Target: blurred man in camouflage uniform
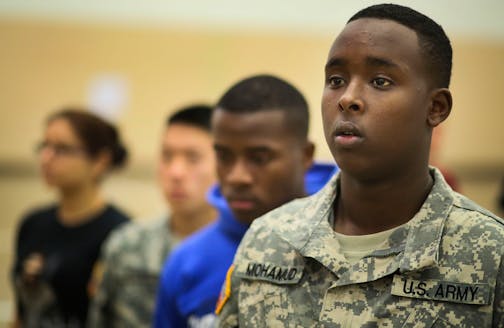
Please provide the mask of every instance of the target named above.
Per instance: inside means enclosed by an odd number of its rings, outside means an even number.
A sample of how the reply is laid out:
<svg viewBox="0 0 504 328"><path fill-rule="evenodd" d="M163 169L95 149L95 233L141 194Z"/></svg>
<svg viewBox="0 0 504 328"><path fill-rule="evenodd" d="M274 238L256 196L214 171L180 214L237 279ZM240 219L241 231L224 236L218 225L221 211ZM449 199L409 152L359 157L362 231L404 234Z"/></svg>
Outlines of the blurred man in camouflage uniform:
<svg viewBox="0 0 504 328"><path fill-rule="evenodd" d="M450 189L437 169L428 167L429 149L432 129L446 119L451 111L452 99L448 89L451 72L451 45L442 28L429 18L406 7L388 4L372 6L354 15L332 45L325 69L325 86L322 101L322 111L326 140L341 171L316 195L289 203L254 221L241 243L222 292L223 307L218 309L221 327L504 327L504 223L501 219Z"/></svg>
<svg viewBox="0 0 504 328"><path fill-rule="evenodd" d="M102 257L103 271L100 284L89 313L89 327L151 327L159 277L162 265L174 246L182 239L215 219L217 211L207 202L206 195L207 191L216 180L215 158L210 131L211 107L199 105L184 108L169 117L162 135L162 141L158 173L158 177L165 199L170 210L169 215L148 224L130 224L111 235L103 251Z"/></svg>

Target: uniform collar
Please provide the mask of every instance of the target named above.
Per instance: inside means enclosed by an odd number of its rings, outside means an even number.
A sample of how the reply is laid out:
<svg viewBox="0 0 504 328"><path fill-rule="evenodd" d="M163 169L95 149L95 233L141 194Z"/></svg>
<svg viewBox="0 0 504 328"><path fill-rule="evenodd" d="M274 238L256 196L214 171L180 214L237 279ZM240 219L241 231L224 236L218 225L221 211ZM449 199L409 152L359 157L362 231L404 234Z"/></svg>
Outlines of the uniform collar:
<svg viewBox="0 0 504 328"><path fill-rule="evenodd" d="M439 249L444 225L453 203L453 193L438 170L431 167L430 172L434 180L434 184L427 198L421 208L409 222L390 236L388 240L388 248L377 251L371 255L382 258L396 254L396 268L402 272L420 270L437 264L439 259ZM309 198L295 214L297 218L295 220L298 227L295 231L286 232L289 227L279 228L278 235L298 250L301 255L315 259L339 277L351 269L349 264L340 251L340 246L328 221L332 208L333 203L337 196L340 175L336 174L321 191Z"/></svg>
<svg viewBox="0 0 504 328"><path fill-rule="evenodd" d="M277 235L293 246L302 256L315 259L334 273L339 276L341 274L348 263L340 251L340 245L334 237L333 231L328 221L334 200L336 198L339 181L339 173L330 179L326 186L317 193L305 199L304 204L292 214L297 227L294 231L291 225L278 227Z"/></svg>
<svg viewBox="0 0 504 328"><path fill-rule="evenodd" d="M420 209L410 221L407 225L408 231L404 253L400 265L401 272L410 271L414 271L433 266L439 263L439 254L442 235L446 220L450 212L454 202L453 192L446 182L438 169L431 168L430 172L434 180L434 184L427 198Z"/></svg>

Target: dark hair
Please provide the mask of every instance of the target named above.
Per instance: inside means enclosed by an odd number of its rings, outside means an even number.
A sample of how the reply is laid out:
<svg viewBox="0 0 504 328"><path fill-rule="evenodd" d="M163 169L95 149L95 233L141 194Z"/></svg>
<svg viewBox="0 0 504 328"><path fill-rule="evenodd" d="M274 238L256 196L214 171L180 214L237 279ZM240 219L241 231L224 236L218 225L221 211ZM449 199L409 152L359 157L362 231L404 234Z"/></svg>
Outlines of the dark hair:
<svg viewBox="0 0 504 328"><path fill-rule="evenodd" d="M415 31L419 41L419 46L425 57L427 70L433 74L433 82L435 87L448 88L450 83L452 66L452 48L449 40L442 27L430 18L408 7L392 4L381 4L368 7L360 11L351 17L347 23L362 18L372 18L392 20Z"/></svg>
<svg viewBox="0 0 504 328"><path fill-rule="evenodd" d="M208 132L212 131L211 130L211 121L212 107L208 105L201 104L195 105L184 107L178 110L167 118L166 122L166 126L179 123L196 127L200 128Z"/></svg>
<svg viewBox="0 0 504 328"><path fill-rule="evenodd" d="M242 80L233 85L220 99L217 103L217 108L232 113L250 113L264 111L280 110L284 112L289 129L293 135L306 140L308 134L309 120L309 114L308 105L304 97L298 89L283 79L270 75L257 75Z"/></svg>
<svg viewBox="0 0 504 328"><path fill-rule="evenodd" d="M89 156L96 157L101 151L109 151L111 155L111 168L117 168L122 167L126 162L128 155L127 150L122 143L117 128L103 119L93 114L82 109L70 108L66 108L53 114L48 118L47 123L51 122L57 119L66 119L72 127L74 131L83 144L85 149Z"/></svg>

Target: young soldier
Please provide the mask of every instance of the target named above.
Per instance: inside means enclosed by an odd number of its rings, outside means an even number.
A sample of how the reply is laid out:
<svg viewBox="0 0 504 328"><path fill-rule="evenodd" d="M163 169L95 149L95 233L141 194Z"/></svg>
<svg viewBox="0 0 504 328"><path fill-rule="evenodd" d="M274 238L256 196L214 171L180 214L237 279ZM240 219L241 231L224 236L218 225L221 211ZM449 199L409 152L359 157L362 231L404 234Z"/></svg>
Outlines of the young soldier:
<svg viewBox="0 0 504 328"><path fill-rule="evenodd" d="M504 327L504 221L463 196L452 191L438 170L428 166L429 150L432 129L448 117L453 103L449 87L452 53L450 43L442 28L429 18L409 8L391 4L367 7L352 17L331 47L325 69L326 80L322 101L322 111L326 140L341 171L322 191L308 198L289 203L255 221L242 241L222 294L228 300L220 313L220 327L452 327Z"/></svg>
<svg viewBox="0 0 504 328"><path fill-rule="evenodd" d="M158 177L170 214L147 224L131 224L116 232L109 238L102 254L104 269L102 280L90 311L88 327L151 327L158 281L163 262L177 243L182 239L215 219L217 211L207 202L206 195L207 191L216 180L215 167L215 158L210 130L210 123L212 107L204 105L196 105L181 109L168 118L162 135L158 171Z"/></svg>
<svg viewBox="0 0 504 328"><path fill-rule="evenodd" d="M233 85L219 100L212 118L212 129L217 157L217 169L220 187L213 190L210 196L219 209L220 215L217 221L189 238L176 249L163 269L156 311L155 327L211 327L215 318L214 312L221 287L240 241L251 222L256 218L287 202L314 192L322 187L336 170L333 165L312 165L314 146L308 139L309 112L307 103L301 93L286 81L270 75L259 75L247 78Z"/></svg>

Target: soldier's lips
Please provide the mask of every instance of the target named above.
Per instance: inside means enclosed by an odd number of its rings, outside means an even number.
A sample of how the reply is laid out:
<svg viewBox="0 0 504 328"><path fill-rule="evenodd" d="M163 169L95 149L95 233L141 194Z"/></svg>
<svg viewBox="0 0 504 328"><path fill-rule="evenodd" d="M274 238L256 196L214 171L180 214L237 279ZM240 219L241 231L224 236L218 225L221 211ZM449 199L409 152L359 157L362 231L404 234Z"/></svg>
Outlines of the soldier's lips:
<svg viewBox="0 0 504 328"><path fill-rule="evenodd" d="M177 192L173 192L169 193L169 195L170 199L174 201L178 201L185 200L187 198L187 194L185 192L179 191L175 191Z"/></svg>
<svg viewBox="0 0 504 328"><path fill-rule="evenodd" d="M336 125L333 134L335 143L341 147L348 148L356 145L361 142L362 142L363 138L362 134L357 125L351 122L347 121L340 121Z"/></svg>
<svg viewBox="0 0 504 328"><path fill-rule="evenodd" d="M228 202L230 207L234 210L252 210L255 206L255 202L251 200L229 200Z"/></svg>
<svg viewBox="0 0 504 328"><path fill-rule="evenodd" d="M346 148L351 147L356 145L362 141L362 137L353 135L338 135L334 137L336 144Z"/></svg>

